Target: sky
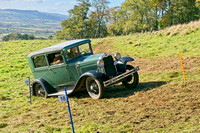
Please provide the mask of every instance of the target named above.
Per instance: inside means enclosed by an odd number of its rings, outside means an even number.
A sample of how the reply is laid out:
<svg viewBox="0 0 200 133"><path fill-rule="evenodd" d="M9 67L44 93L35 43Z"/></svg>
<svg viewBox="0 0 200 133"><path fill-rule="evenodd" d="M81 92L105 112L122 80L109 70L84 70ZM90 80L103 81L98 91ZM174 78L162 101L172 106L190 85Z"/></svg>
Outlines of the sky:
<svg viewBox="0 0 200 133"><path fill-rule="evenodd" d="M65 15L67 15L67 11L70 9L72 9L76 3L76 0L0 0L0 9L12 9L29 10L35 10L43 12L53 13L57 13ZM120 6L126 0L107 0L110 2L109 7Z"/></svg>

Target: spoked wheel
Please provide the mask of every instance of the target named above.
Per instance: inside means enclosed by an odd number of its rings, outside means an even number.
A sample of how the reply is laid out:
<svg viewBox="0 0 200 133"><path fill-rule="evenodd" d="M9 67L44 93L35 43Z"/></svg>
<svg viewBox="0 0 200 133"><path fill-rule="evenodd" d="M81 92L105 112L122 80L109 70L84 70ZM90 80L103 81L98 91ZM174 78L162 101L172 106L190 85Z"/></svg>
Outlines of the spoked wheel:
<svg viewBox="0 0 200 133"><path fill-rule="evenodd" d="M41 84L37 83L34 87L34 91L35 95L43 98L47 98L47 93L43 86Z"/></svg>
<svg viewBox="0 0 200 133"><path fill-rule="evenodd" d="M122 82L125 87L129 89L133 88L137 88L136 87L138 84L139 80L139 76L137 72L133 73L133 74L129 76L123 81ZM129 65L127 65L126 68L128 70L130 70L134 68L133 66Z"/></svg>
<svg viewBox="0 0 200 133"><path fill-rule="evenodd" d="M103 96L104 92L104 87L101 79L97 78L89 77L86 79L86 86L88 94L94 99L99 99Z"/></svg>

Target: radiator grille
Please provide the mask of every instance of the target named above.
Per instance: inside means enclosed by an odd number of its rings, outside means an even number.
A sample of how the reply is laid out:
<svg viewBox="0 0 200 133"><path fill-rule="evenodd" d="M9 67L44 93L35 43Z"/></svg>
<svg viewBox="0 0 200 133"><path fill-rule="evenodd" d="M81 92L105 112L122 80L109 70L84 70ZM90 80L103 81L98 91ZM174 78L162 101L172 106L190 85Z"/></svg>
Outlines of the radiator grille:
<svg viewBox="0 0 200 133"><path fill-rule="evenodd" d="M104 64L104 66L105 72L108 77L112 76L116 76L117 74L117 73L116 69L114 65L114 61L112 56L110 56L103 58Z"/></svg>

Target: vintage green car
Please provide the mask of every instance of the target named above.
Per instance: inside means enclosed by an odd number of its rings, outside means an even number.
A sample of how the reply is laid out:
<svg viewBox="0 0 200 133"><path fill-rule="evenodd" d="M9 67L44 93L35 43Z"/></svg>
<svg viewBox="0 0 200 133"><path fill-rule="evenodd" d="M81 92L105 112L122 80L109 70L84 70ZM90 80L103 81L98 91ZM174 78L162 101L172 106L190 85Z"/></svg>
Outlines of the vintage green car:
<svg viewBox="0 0 200 133"><path fill-rule="evenodd" d="M128 56L122 57L118 52L114 54L114 56L108 53L98 54L93 54L91 44L91 40L87 39L83 39L79 40L74 40L65 42L42 49L38 51L33 52L28 55L28 62L33 75L35 79L31 84L32 95L40 96L44 98L51 96L61 95L65 94L64 87L68 88L67 89L67 94L73 94L80 90L87 89L88 94L95 99L99 99L103 97L104 91L104 87L115 84L121 82L127 88L135 88L139 81L139 77L137 72L139 69L139 67L134 67L130 65L127 65L127 62L133 61L134 59Z"/></svg>

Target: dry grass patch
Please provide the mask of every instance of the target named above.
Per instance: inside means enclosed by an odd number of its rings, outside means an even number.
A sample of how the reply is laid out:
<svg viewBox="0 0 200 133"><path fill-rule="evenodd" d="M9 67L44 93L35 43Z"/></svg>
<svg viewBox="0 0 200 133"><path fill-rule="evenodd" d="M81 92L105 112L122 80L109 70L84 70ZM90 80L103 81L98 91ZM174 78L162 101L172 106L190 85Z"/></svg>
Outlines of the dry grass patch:
<svg viewBox="0 0 200 133"><path fill-rule="evenodd" d="M200 25L200 20L196 21L193 21L187 24L182 24L174 25L170 27L165 28L159 31L156 31L155 34L161 35L165 35L165 36L169 35L170 36L174 36L178 34L182 35L186 35L199 29Z"/></svg>

